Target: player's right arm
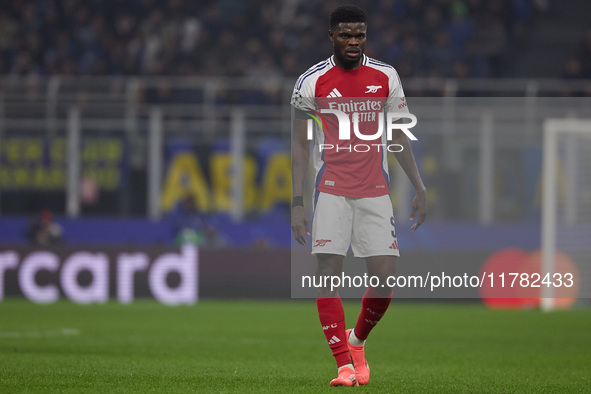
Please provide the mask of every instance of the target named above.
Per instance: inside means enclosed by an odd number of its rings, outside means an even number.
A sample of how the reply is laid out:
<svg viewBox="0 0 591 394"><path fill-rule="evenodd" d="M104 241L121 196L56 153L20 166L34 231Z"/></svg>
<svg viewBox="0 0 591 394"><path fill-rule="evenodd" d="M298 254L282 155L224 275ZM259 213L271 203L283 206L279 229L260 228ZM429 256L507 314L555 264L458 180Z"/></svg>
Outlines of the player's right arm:
<svg viewBox="0 0 591 394"><path fill-rule="evenodd" d="M307 117L305 112L293 107L294 114L292 118L292 193L294 197L303 197L304 187L309 157L309 146L310 142L307 138ZM307 245L306 235L310 236L309 224L309 220L304 207L300 205L292 206L291 213L291 224L295 239L299 243L303 245Z"/></svg>
<svg viewBox="0 0 591 394"><path fill-rule="evenodd" d="M302 203L306 175L308 166L310 142L307 137L307 127L310 110L317 107L315 99L315 83L318 77L316 72L329 66L326 60L312 67L297 79L291 99L292 111L292 194L295 200L292 204L291 219L292 228L296 241L303 245L307 244L306 236L310 236L309 222L307 214Z"/></svg>

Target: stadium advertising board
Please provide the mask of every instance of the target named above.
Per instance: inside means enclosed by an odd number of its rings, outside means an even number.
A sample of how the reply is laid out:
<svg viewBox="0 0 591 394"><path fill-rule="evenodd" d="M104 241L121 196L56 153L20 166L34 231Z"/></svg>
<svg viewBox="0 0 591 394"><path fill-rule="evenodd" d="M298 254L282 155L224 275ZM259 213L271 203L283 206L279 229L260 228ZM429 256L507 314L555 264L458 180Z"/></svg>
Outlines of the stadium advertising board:
<svg viewBox="0 0 591 394"><path fill-rule="evenodd" d="M66 151L68 141L64 138L47 139L42 137L10 137L4 139L0 147L0 186L5 190L64 190L67 179L67 158ZM110 191L119 189L124 182L127 175L128 168L125 150L126 146L123 140L119 138L82 138L81 151L82 177L88 179L93 179L100 189Z"/></svg>
<svg viewBox="0 0 591 394"><path fill-rule="evenodd" d="M52 303L64 297L76 303L104 303L113 298L122 303L130 303L139 297L152 297L161 303L170 305L193 304L198 301L198 275L199 255L197 247L193 245L184 245L180 250L165 246L149 248L138 250L108 247L96 248L59 247L48 249L35 249L23 247L0 249L0 301L5 297L22 296L36 303Z"/></svg>
<svg viewBox="0 0 591 394"><path fill-rule="evenodd" d="M233 181L232 168L232 156L226 143L213 146L196 146L192 143L173 141L167 145L167 161L161 199L162 209L166 212L171 210L188 194L193 196L199 212L217 213L230 211L233 205L232 194ZM247 152L243 165L243 174L244 190L243 204L246 212L271 210L278 204L291 204L291 159L289 151L279 143L271 143L263 141L256 144L254 150Z"/></svg>

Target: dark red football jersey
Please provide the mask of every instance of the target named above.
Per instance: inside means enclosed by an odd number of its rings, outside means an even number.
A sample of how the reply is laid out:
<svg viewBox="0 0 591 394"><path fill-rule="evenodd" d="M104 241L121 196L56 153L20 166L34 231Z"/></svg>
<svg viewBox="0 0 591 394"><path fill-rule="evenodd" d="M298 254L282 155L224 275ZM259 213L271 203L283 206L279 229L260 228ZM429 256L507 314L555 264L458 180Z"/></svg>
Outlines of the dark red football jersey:
<svg viewBox="0 0 591 394"><path fill-rule="evenodd" d="M408 109L400 80L395 69L391 66L368 57L364 56L361 67L355 70L345 70L336 66L332 57L315 65L299 77L294 88L291 103L296 108L313 114L316 119L311 123L314 127L314 137L313 160L316 172L315 187L317 191L354 198L373 197L389 194L389 181L387 157L389 143L384 125L388 112L408 113ZM340 125L345 125L343 114L349 119L348 134L341 134ZM383 133L377 136L381 121ZM331 111L341 111L337 115Z"/></svg>

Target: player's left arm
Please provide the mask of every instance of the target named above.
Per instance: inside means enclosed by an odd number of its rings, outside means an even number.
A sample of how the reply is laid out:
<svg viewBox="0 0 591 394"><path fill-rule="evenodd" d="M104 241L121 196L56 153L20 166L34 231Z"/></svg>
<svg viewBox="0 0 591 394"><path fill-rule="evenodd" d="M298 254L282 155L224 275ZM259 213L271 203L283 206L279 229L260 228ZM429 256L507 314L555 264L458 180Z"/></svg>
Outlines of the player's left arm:
<svg viewBox="0 0 591 394"><path fill-rule="evenodd" d="M401 145L403 149L401 151L394 154L398 162L415 188L416 194L412 202L412 208L410 217L410 221L414 221L416 216L416 221L411 228L414 231L425 221L428 209L426 195L426 188L423 182L417 165L415 159L409 139L403 131L399 129L394 129L392 133L392 143Z"/></svg>
<svg viewBox="0 0 591 394"><path fill-rule="evenodd" d="M411 182L415 189L416 194L412 202L410 221L417 221L410 227L414 232L425 221L428 209L426 195L426 188L423 182L418 169L409 139L405 133L400 129L394 129L392 132L392 143L401 145L403 149L394 155ZM389 93L386 108L386 112L408 112L408 108L405 96L400 79L396 71L393 69L389 71ZM400 118L393 123L402 123Z"/></svg>

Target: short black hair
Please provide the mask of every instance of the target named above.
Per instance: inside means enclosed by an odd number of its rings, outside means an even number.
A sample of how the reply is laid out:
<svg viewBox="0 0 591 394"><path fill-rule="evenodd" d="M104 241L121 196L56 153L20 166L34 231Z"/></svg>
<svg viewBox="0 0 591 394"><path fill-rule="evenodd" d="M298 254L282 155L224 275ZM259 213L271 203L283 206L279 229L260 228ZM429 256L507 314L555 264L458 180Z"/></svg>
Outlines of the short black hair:
<svg viewBox="0 0 591 394"><path fill-rule="evenodd" d="M331 30L338 27L339 23L366 23L366 15L363 9L357 6L353 5L341 5L334 9L330 15L329 24Z"/></svg>

